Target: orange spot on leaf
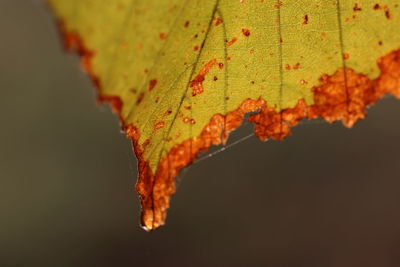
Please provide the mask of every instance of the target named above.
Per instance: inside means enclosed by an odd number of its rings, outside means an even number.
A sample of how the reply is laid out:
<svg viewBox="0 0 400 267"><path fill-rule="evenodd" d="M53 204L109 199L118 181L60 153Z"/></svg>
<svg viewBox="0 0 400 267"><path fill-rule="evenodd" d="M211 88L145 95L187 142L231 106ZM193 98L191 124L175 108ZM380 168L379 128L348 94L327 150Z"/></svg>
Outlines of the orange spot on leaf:
<svg viewBox="0 0 400 267"><path fill-rule="evenodd" d="M309 20L309 16L306 14L304 17L303 24L306 24L304 25L308 24Z"/></svg>
<svg viewBox="0 0 400 267"><path fill-rule="evenodd" d="M165 33L160 33L159 36L160 39L163 40L167 39L168 37L169 36Z"/></svg>
<svg viewBox="0 0 400 267"><path fill-rule="evenodd" d="M227 42L227 46L231 46L239 39L237 37L233 37L230 41Z"/></svg>
<svg viewBox="0 0 400 267"><path fill-rule="evenodd" d="M157 84L157 80L156 79L152 79L149 83L149 85L148 90L151 91L152 91Z"/></svg>
<svg viewBox="0 0 400 267"><path fill-rule="evenodd" d="M353 11L358 12L362 10L362 8L357 4L359 3L355 3L354 8L353 6Z"/></svg>
<svg viewBox="0 0 400 267"><path fill-rule="evenodd" d="M244 36L249 37L250 35L250 30L248 29L242 29L242 32Z"/></svg>
<svg viewBox="0 0 400 267"><path fill-rule="evenodd" d="M195 96L202 93L204 91L203 84L205 77L213 66L219 64L216 59L213 59L206 64L203 67L200 71L198 75L190 82L190 86L192 89L192 96Z"/></svg>
<svg viewBox="0 0 400 267"><path fill-rule="evenodd" d="M154 127L155 131L156 130L163 128L165 126L165 122L164 121L160 121L156 123Z"/></svg>
<svg viewBox="0 0 400 267"><path fill-rule="evenodd" d="M144 92L141 92L138 96L136 100L136 105L140 104L142 101L145 95Z"/></svg>
<svg viewBox="0 0 400 267"><path fill-rule="evenodd" d="M215 21L215 26L217 26L223 23L223 20L220 18L216 18Z"/></svg>

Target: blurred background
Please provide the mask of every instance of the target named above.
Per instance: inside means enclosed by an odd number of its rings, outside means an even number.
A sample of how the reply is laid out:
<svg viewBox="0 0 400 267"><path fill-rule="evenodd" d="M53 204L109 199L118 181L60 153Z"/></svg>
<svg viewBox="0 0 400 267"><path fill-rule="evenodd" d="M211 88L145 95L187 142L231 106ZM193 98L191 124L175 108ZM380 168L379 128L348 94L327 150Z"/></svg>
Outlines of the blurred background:
<svg viewBox="0 0 400 267"><path fill-rule="evenodd" d="M263 143L253 137L216 156L193 165L179 180L178 192L173 198L167 225L149 234L139 227L139 202L134 187L137 173L136 162L128 140L121 134L117 117L110 112L109 107L96 105L95 92L88 78L80 71L78 58L63 51L53 17L41 0L0 0L0 242L0 266L74 266L234 266L319 267L378 267L400 266L400 101L387 97L369 111L369 117L349 130L338 124L331 125L320 122L304 123L294 129L294 134L283 142L270 141ZM252 127L247 126L234 135L233 140L245 135Z"/></svg>

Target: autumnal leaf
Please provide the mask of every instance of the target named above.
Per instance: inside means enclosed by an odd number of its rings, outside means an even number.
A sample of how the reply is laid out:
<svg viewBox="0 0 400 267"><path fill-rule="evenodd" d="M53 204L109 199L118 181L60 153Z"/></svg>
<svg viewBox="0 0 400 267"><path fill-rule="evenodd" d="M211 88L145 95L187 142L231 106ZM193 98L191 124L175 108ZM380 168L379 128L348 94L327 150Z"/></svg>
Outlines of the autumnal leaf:
<svg viewBox="0 0 400 267"><path fill-rule="evenodd" d="M173 0L123 0L109 1L87 0L48 0L60 21L67 49L76 49L82 56L82 66L90 75L98 89L99 101L110 102L118 115L128 137L132 139L135 152L139 161L139 177L136 187L141 197L143 226L150 231L164 224L170 197L175 191L175 178L184 167L192 163L199 154L213 145L225 144L230 133L241 125L246 113L253 112L248 121L255 123L255 133L261 140L274 139L281 140L290 134L290 128L303 119L323 118L329 122L341 120L347 128L366 116L366 108L388 93L400 98L400 9L398 1L342 0Z"/></svg>

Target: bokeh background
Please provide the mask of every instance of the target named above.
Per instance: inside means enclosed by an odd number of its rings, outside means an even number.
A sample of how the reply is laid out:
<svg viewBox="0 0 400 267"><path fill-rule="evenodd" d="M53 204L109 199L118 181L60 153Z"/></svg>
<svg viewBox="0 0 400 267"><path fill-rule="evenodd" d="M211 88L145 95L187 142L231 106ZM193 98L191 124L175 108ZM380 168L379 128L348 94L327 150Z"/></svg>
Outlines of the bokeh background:
<svg viewBox="0 0 400 267"><path fill-rule="evenodd" d="M400 101L387 97L369 111L369 117L350 131L339 124L330 125L322 122L305 123L294 129L294 134L284 142L269 141L264 144L253 137L216 156L193 165L179 180L178 193L174 196L166 226L152 233L147 233L139 227L139 202L134 189L137 174L136 160L131 150L129 141L121 133L117 119L106 106L96 106L95 93L88 78L80 70L78 57L64 53L52 15L41 0L0 0L0 266L82 267L93 266L195 266L354 267L378 267L400 266ZM232 138L241 138L252 128L248 125Z"/></svg>

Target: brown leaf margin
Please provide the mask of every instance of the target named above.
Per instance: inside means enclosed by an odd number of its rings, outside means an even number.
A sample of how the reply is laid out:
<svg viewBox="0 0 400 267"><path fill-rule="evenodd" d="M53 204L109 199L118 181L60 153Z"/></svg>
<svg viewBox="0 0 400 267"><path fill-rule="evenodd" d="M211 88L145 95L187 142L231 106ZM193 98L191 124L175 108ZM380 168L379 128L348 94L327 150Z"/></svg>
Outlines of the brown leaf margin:
<svg viewBox="0 0 400 267"><path fill-rule="evenodd" d="M131 124L127 125L120 114L124 102L117 96L106 95L102 93L100 81L92 72L91 60L95 53L87 49L82 39L77 33L67 31L63 23L59 22L59 26L64 42L65 49L69 51L75 51L80 55L82 68L87 72L97 89L99 103L110 103L114 112L119 115L120 121L128 137L132 140L133 148L137 157L139 174L136 189L140 196L142 209L141 222L143 228L149 231L154 230L165 223L170 197L176 192L175 179L183 168L193 163L200 153L208 150L211 145L219 145L225 143L230 132L238 128L242 123L246 114L250 112L257 112L249 116L249 121L255 124L255 135L264 141L268 139L282 140L291 134L291 128L304 119L314 119L320 117L330 123L341 120L345 126L351 128L358 120L366 118L366 109L388 93L400 99L400 49L396 50L377 60L377 64L381 72L378 78L371 80L366 75L358 73L349 68L339 69L332 75L323 75L320 79L320 85L312 88L314 95L314 105L307 105L303 99L299 100L295 107L276 112L274 108L268 106L266 101L262 99L247 99L235 110L225 115L215 114L203 129L200 135L174 146L161 160L156 173L151 170L148 163L143 157L143 151L138 142L140 135L138 128Z"/></svg>

